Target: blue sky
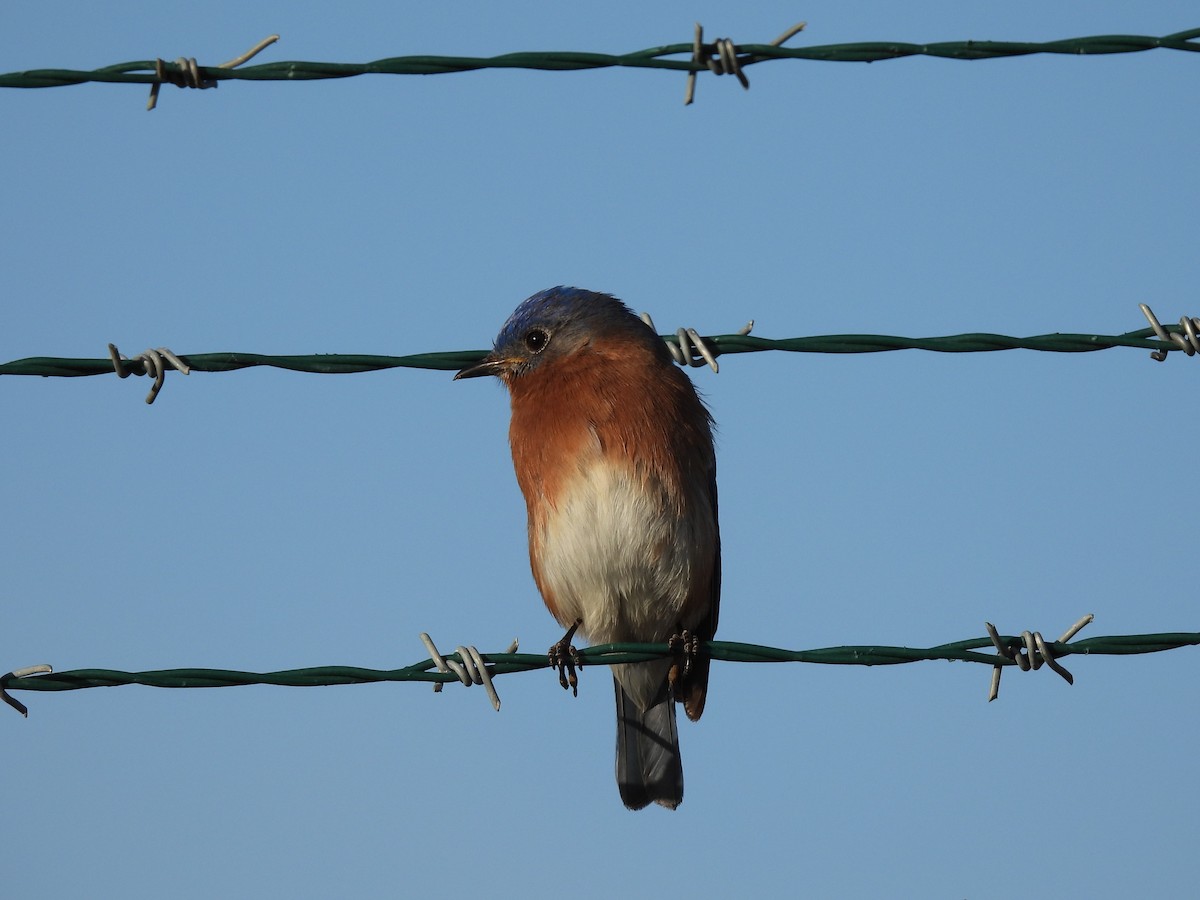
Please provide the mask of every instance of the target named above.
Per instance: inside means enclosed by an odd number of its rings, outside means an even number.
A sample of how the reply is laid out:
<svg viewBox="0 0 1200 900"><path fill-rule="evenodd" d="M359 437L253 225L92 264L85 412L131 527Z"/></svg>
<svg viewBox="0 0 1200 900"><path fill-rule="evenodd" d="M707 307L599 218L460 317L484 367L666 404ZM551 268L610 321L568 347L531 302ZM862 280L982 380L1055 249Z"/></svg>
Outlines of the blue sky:
<svg viewBox="0 0 1200 900"><path fill-rule="evenodd" d="M1167 322L1200 312L1195 288L1199 56L1158 51L1116 57L761 64L746 93L732 79L700 78L696 105L683 108L683 74L622 70L575 73L490 72L164 91L150 114L142 87L102 85L0 93L4 122L1 360L142 351L395 354L485 347L521 298L561 282L614 293L668 328L724 334L755 318L757 335L1120 332L1141 328L1140 301ZM170 691L137 687L21 696L32 713L0 715L6 750L0 866L12 897L406 896L421 891L719 896L750 891L838 896L1000 897L1029 884L1063 896L1184 895L1198 831L1186 788L1196 776L1195 651L1071 661L1073 688L1047 672L1007 674L999 702L986 704L987 668L942 662L883 668L715 664L704 721L681 725L687 794L678 812L623 810L613 780L613 708L607 672L589 669L574 700L545 672L502 678L500 715L479 691L418 685ZM6 477L0 481L1 671L46 661L57 669L211 667L263 670L330 664L393 668L425 658L417 634L500 652L515 636L536 653L560 636L527 572L523 507L506 449L507 399L499 385L407 369L337 377L259 370L170 377L156 405L145 405L146 380L2 378ZM1195 514L1187 499L1200 428L1191 412L1197 361L1114 349L1098 354L751 354L691 373L717 418L725 581L719 638L795 648L871 643L925 646L983 634L984 622L1054 636L1085 612L1098 618L1082 636L1195 630ZM767 3L694 3L253 4L42 4L5 10L0 69L87 68L156 56L220 63L272 31L283 36L260 60L360 61L405 54L489 55L531 49L620 52L688 40L697 19L710 35L765 42L800 18L811 24L795 42L1053 39L1103 33L1167 34L1200 25L1194 3Z"/></svg>

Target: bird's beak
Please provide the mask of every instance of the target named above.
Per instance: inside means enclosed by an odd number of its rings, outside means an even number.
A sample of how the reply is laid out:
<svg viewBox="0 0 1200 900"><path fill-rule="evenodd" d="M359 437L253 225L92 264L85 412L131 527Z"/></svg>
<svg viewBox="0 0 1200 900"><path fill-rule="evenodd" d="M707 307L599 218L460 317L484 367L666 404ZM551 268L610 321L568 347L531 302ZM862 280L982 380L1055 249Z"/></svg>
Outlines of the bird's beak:
<svg viewBox="0 0 1200 900"><path fill-rule="evenodd" d="M511 361L502 357L498 357L494 354L489 354L477 363L465 367L456 373L453 380L486 376L500 376L509 366Z"/></svg>

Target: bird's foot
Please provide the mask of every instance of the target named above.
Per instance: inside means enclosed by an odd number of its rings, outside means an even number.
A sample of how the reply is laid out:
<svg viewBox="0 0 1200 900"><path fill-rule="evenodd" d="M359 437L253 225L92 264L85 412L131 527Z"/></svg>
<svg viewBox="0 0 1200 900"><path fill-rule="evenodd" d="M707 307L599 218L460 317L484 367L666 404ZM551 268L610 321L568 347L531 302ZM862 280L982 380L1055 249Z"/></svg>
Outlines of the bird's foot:
<svg viewBox="0 0 1200 900"><path fill-rule="evenodd" d="M558 670L559 682L563 689L571 689L574 696L578 696L578 684L577 669L581 670L584 664L583 659L576 647L571 644L573 636L582 623L582 619L577 619L564 634L563 638L549 648L548 655L550 666Z"/></svg>
<svg viewBox="0 0 1200 900"><path fill-rule="evenodd" d="M672 635L668 640L668 647L674 658L668 677L671 686L674 690L678 683L686 679L690 674L700 650L700 641L699 636L683 628L679 633Z"/></svg>

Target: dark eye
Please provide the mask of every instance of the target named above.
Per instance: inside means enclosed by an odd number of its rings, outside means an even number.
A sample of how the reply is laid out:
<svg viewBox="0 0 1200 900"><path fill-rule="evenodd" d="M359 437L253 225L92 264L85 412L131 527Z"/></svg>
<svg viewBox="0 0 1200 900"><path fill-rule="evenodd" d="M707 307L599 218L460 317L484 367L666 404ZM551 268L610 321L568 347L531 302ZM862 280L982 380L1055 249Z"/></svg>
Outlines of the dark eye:
<svg viewBox="0 0 1200 900"><path fill-rule="evenodd" d="M525 334L524 339L525 346L529 352L535 354L541 352L549 342L550 336L546 331L540 328L533 328Z"/></svg>

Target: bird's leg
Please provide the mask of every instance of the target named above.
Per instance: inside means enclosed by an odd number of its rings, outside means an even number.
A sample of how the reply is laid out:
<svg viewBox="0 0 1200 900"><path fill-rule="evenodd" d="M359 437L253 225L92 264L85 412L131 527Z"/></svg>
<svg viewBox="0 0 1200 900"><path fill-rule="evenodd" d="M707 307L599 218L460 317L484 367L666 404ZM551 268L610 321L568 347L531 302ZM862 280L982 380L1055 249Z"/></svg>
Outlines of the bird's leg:
<svg viewBox="0 0 1200 900"><path fill-rule="evenodd" d="M689 676L695 660L699 653L700 643L699 636L683 628L668 639L668 648L675 657L668 676L673 691L678 684Z"/></svg>
<svg viewBox="0 0 1200 900"><path fill-rule="evenodd" d="M582 623L582 619L576 619L560 640L549 648L548 655L550 665L558 670L560 685L564 690L570 688L574 696L578 696L578 679L576 670L584 667L583 659L576 647L571 644L573 636Z"/></svg>

